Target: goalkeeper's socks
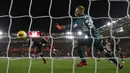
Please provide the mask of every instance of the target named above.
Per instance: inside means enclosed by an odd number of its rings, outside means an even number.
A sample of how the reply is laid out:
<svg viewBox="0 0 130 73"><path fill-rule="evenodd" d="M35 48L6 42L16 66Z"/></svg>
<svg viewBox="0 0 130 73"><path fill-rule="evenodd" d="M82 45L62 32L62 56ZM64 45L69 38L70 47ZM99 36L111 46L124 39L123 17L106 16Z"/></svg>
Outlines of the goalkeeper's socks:
<svg viewBox="0 0 130 73"><path fill-rule="evenodd" d="M81 59L82 62L86 62L86 59L84 58Z"/></svg>

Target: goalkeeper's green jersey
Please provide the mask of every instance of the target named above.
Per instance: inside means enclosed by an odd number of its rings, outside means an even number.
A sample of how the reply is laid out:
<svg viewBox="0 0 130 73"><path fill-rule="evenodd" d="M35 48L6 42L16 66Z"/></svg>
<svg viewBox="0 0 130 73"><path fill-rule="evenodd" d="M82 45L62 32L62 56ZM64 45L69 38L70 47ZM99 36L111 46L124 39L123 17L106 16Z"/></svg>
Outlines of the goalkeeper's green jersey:
<svg viewBox="0 0 130 73"><path fill-rule="evenodd" d="M97 32L93 23L93 21L90 16L89 16L85 14L78 17L75 17L74 20L75 20L72 24L72 31L75 30L76 30L76 32L80 30L81 31L89 36L90 36L90 35L92 32L93 37L100 38L99 33ZM65 26L66 31L67 30L70 30L71 26L71 24L69 24ZM91 32L90 31L91 28Z"/></svg>

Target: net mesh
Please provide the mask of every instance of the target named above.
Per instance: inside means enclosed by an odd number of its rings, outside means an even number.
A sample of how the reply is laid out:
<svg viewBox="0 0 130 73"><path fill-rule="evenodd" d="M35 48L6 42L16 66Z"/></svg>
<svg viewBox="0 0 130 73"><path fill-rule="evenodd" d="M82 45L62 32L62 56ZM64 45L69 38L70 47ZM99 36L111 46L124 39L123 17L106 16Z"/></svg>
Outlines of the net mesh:
<svg viewBox="0 0 130 73"><path fill-rule="evenodd" d="M45 18L49 17L47 18L50 18L49 35L49 36L51 39L52 44L53 44L53 40L55 39L64 38L62 37L53 37L52 34L52 27L53 19L57 19L70 18L71 20L71 26L70 33L72 30L73 17L74 18L76 17L71 16L71 7L73 2L70 0L69 1L68 16L60 17L52 17L51 12L53 0L50 0L49 11L48 10L49 16L32 16L31 11L33 0L30 0L29 6L28 15L14 16L11 15L12 5L13 7L14 0L11 0L10 5L10 6L9 10L8 15L1 15L0 18L8 17L10 18L9 21L10 21L8 31L8 36L9 40L7 48L7 52L6 53L7 57L6 57L8 60L6 69L6 73L9 73L10 64L10 60L11 60L9 56L8 57L9 49L11 44L11 40L17 37L11 37L11 31L12 23L13 19L23 18L25 17L29 17L30 19L28 31L28 34L31 30L31 28L33 23L33 19ZM114 20L124 18L126 17L119 17L115 18L111 16L111 2L116 1L126 2L127 4L127 11L124 12L126 12L126 16L129 16L129 0L107 0L108 6L107 10L108 9L107 15L109 16L103 17L93 17L91 18L95 20L104 19L110 19L111 24L113 21ZM75 73L75 67L76 59L74 55L74 40L71 41L73 41L72 43L71 56L73 60L72 73ZM32 59L30 56L32 44L32 39L30 38L31 41L30 42L28 56L29 60L28 73L32 73L29 71L31 71ZM54 60L52 56L52 45L50 51L51 67L51 72L49 73L53 73L54 72L53 68L54 70L54 62L53 62ZM98 67L97 62L97 58L95 57L93 52L94 52L93 48L95 47L93 46L92 47L92 57L94 58L95 62L95 72L93 73L97 73ZM91 8L93 1L98 1L96 0L89 0L88 11L87 13L90 17L91 15ZM118 38L116 37L114 37L112 33L113 29L113 25L111 25L110 28L110 34L115 44L115 38ZM128 38L130 37L118 37L119 38L121 39ZM117 65L116 72L116 73L120 73L118 71L118 67ZM117 58L115 53L114 53L114 55L118 61L118 58ZM92 37L93 39L93 43L94 45L94 37ZM115 48L116 48L116 45L114 45L114 48ZM114 49L114 51L114 52L117 50ZM105 38L107 37L102 37Z"/></svg>

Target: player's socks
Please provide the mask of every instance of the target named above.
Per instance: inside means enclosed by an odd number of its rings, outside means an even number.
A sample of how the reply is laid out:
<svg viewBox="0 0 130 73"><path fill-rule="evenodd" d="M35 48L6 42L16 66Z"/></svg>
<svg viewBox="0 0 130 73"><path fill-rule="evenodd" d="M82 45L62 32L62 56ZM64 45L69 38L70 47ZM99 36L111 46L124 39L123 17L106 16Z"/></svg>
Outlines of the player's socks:
<svg viewBox="0 0 130 73"><path fill-rule="evenodd" d="M98 60L96 61L100 62L100 54L98 54Z"/></svg>
<svg viewBox="0 0 130 73"><path fill-rule="evenodd" d="M83 62L86 62L86 58L81 58L82 63Z"/></svg>

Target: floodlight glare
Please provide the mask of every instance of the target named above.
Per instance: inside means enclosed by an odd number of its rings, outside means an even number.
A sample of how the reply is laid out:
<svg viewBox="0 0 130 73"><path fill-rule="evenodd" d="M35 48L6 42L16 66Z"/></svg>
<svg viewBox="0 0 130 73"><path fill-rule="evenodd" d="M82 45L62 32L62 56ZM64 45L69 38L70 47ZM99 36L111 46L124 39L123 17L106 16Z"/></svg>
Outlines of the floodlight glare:
<svg viewBox="0 0 130 73"><path fill-rule="evenodd" d="M82 32L80 31L77 32L78 35L82 35Z"/></svg>
<svg viewBox="0 0 130 73"><path fill-rule="evenodd" d="M75 38L73 37L75 36L66 36L66 38L71 39Z"/></svg>
<svg viewBox="0 0 130 73"><path fill-rule="evenodd" d="M112 21L112 23L116 23L116 21Z"/></svg>
<svg viewBox="0 0 130 73"><path fill-rule="evenodd" d="M2 33L4 32L0 31L0 35L4 34Z"/></svg>
<svg viewBox="0 0 130 73"><path fill-rule="evenodd" d="M88 35L85 35L85 39L89 38L88 37Z"/></svg>
<svg viewBox="0 0 130 73"><path fill-rule="evenodd" d="M109 26L112 24L109 22L106 24Z"/></svg>
<svg viewBox="0 0 130 73"><path fill-rule="evenodd" d="M119 32L123 32L124 31L122 26L119 31Z"/></svg>
<svg viewBox="0 0 130 73"><path fill-rule="evenodd" d="M66 34L68 34L68 35L73 33L68 31Z"/></svg>

